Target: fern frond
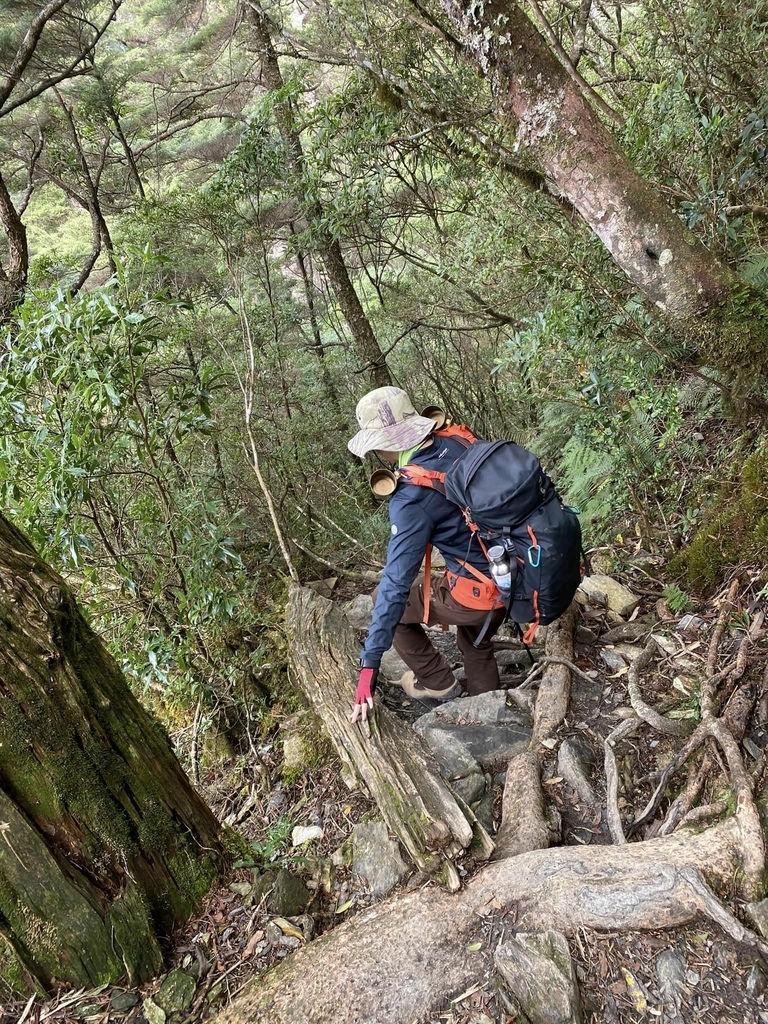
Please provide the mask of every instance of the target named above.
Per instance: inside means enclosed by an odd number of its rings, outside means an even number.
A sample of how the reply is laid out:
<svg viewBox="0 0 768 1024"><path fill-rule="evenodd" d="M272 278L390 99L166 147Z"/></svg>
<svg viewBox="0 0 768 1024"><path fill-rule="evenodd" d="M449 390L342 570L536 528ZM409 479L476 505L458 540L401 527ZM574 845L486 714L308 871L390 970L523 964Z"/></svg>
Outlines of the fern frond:
<svg viewBox="0 0 768 1024"><path fill-rule="evenodd" d="M763 290L768 290L768 249L764 248L753 251L745 259L737 271L744 281L756 288Z"/></svg>

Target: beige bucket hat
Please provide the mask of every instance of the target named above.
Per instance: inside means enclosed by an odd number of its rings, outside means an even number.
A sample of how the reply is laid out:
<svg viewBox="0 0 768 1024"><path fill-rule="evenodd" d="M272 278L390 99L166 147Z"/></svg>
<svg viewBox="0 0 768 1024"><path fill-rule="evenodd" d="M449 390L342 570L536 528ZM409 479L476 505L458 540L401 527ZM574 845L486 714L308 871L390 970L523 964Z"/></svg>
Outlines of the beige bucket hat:
<svg viewBox="0 0 768 1024"><path fill-rule="evenodd" d="M406 392L393 386L386 386L370 392L359 401L356 408L356 419L361 429L348 443L349 450L355 455L361 457L371 450L406 451L415 446L426 437L436 426L434 419L418 415Z"/></svg>

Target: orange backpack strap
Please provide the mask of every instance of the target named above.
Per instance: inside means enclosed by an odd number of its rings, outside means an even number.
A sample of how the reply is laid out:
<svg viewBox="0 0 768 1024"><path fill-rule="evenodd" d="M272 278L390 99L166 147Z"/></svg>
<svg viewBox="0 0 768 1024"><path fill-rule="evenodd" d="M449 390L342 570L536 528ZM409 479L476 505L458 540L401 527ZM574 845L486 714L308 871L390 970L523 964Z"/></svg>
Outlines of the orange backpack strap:
<svg viewBox="0 0 768 1024"><path fill-rule="evenodd" d="M428 543L426 547L424 561L423 609L423 616L422 620L425 625L428 625L431 594L431 565L432 545Z"/></svg>
<svg viewBox="0 0 768 1024"><path fill-rule="evenodd" d="M438 437L452 437L468 446L474 443L478 439L467 425L450 423L449 424L433 432L433 436Z"/></svg>
<svg viewBox="0 0 768 1024"><path fill-rule="evenodd" d="M404 482L427 487L437 490L441 493L444 493L444 487L445 473L427 469L415 464L407 464L398 471L398 480L403 480Z"/></svg>

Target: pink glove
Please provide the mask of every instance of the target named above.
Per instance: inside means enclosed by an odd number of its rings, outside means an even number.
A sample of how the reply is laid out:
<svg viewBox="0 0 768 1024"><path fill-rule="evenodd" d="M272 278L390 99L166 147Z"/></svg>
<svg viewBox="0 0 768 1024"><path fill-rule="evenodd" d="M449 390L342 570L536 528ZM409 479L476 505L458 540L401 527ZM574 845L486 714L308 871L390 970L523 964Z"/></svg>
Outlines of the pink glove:
<svg viewBox="0 0 768 1024"><path fill-rule="evenodd" d="M369 710L373 710L373 695L375 691L378 674L378 668L370 668L362 667L360 672L355 697L355 703L350 721L354 723L359 719L363 722L367 721Z"/></svg>

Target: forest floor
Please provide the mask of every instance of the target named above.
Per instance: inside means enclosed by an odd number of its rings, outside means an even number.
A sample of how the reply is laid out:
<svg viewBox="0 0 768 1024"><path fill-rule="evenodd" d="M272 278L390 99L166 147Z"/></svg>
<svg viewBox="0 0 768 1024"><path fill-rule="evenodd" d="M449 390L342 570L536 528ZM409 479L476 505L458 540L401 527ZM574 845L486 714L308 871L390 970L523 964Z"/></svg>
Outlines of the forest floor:
<svg viewBox="0 0 768 1024"><path fill-rule="evenodd" d="M204 775L201 788L219 817L234 824L243 841L239 858L189 922L174 935L167 948L167 974L135 989L122 986L95 991L63 992L47 1000L33 999L0 1007L0 1021L21 1024L66 1021L120 1022L132 1024L199 1024L233 1000L250 981L302 945L377 901L353 873L341 851L348 846L354 825L375 816L376 809L362 792L347 789L337 760L293 777L283 769L283 735L279 721L258 749L259 764L230 761ZM581 930L569 941L582 999L584 1024L638 1024L649 1021L713 1024L768 1024L768 1001L763 993L768 967L706 920L699 926L668 931L612 934ZM564 734L580 736L600 760L603 739L627 707L626 672L601 656L610 624L605 613L585 610L578 635L576 663L584 674L574 685ZM494 983L493 951L500 941L514 932L514 919L484 919L477 983L420 1024L511 1024L518 1019L502 1005ZM715 616L702 613L693 632L677 631L678 659L670 657L646 687L645 698L685 717L691 704L690 679L706 653L706 632ZM620 762L622 816L628 820L639 814L654 789L649 778L671 758L672 740L649 733L624 745ZM549 801L560 813L562 844L611 842L602 816L585 807L557 771L556 754L543 775ZM311 898L305 912L287 919L269 913L254 884L265 868L286 867L305 881ZM163 1011L158 991L177 970L195 979L181 1009ZM633 621L673 633L680 619L659 622L658 594L649 591ZM387 704L410 718L429 709L401 699L391 688L384 693ZM294 827L316 827L323 832L304 848L291 847ZM467 877L478 867L468 861L461 869ZM520 677L504 675L504 686L516 685ZM403 888L430 884L417 876ZM732 897L730 905L741 918L744 911ZM636 629L634 643L643 643Z"/></svg>

